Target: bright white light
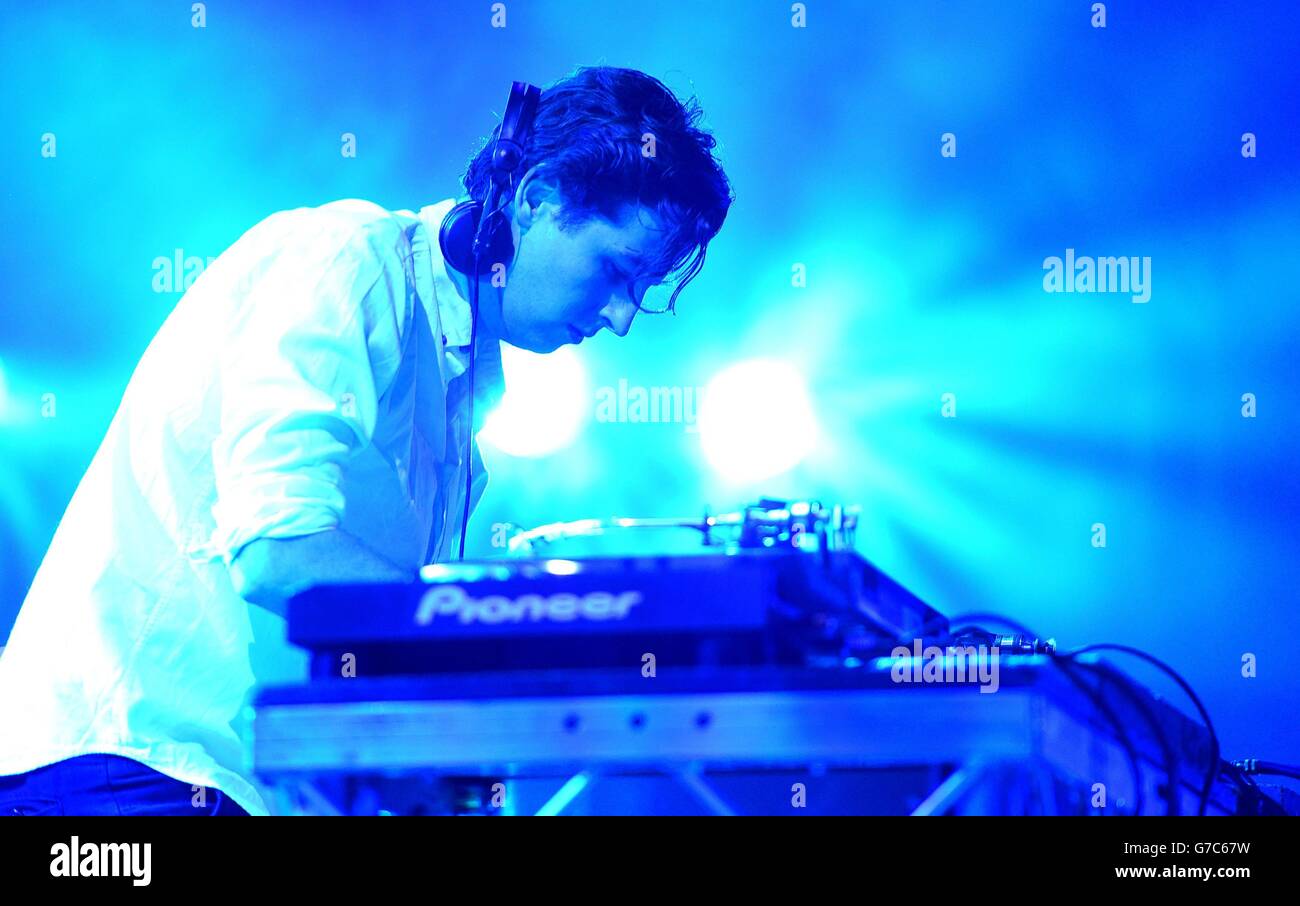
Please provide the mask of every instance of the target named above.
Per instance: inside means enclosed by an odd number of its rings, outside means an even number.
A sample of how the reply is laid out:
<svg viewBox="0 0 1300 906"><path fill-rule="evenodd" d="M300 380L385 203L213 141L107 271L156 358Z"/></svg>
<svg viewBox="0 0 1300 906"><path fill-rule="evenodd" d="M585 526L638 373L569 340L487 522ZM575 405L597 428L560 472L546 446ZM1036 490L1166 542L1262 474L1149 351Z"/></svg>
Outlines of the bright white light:
<svg viewBox="0 0 1300 906"><path fill-rule="evenodd" d="M817 439L817 425L802 374L787 362L757 359L736 364L717 374L705 389L698 421L703 451L708 462L721 477L734 483L749 483L769 479L793 468L813 450Z"/></svg>
<svg viewBox="0 0 1300 906"><path fill-rule="evenodd" d="M512 456L527 457L541 456L560 450L574 441L587 418L593 404L584 367L572 347L564 346L547 355L532 353L503 343L502 355L506 392L501 405L489 415L479 436L480 441Z"/></svg>
<svg viewBox="0 0 1300 906"><path fill-rule="evenodd" d="M545 561L542 565L546 572L553 575L564 576L577 574L580 570L580 565L576 562L571 560L553 559Z"/></svg>

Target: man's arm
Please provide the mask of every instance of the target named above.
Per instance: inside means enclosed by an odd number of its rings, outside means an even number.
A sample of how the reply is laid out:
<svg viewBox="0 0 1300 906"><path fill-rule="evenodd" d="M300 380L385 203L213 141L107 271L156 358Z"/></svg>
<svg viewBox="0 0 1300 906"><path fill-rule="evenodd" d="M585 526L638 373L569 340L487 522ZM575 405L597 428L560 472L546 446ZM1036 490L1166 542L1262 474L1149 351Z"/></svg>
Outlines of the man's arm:
<svg viewBox="0 0 1300 906"><path fill-rule="evenodd" d="M359 224L334 212L291 212L270 225L238 262L244 270L227 278L235 298L218 330L220 399L219 428L211 446L214 479L213 530L202 546L223 561L238 595L278 614L292 595L318 584L412 579L414 571L398 567L342 528L344 512L343 472L349 461L370 443L379 418L380 399L395 378L400 364L405 307L403 260L398 253L400 232L383 224ZM246 271L256 279L235 280Z"/></svg>
<svg viewBox="0 0 1300 906"><path fill-rule="evenodd" d="M303 536L280 539L258 538L246 545L231 564L230 573L236 592L247 601L283 616L287 600L302 590L317 585L332 584L411 581L416 577L414 572L400 567L370 550L355 537L338 528Z"/></svg>

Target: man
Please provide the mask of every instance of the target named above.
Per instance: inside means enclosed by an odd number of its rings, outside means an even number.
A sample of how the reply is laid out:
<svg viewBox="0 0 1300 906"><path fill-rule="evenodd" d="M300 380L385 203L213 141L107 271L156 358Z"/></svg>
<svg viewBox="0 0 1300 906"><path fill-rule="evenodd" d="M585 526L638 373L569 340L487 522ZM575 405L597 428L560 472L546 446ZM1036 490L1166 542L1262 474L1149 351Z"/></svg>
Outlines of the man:
<svg viewBox="0 0 1300 906"><path fill-rule="evenodd" d="M306 587L331 582L410 582L422 564L447 558L464 522L468 446L473 507L487 480L473 436L501 392L500 341L543 354L607 328L621 337L669 274L695 275L733 200L694 101L685 107L658 81L632 69L584 68L542 92L497 209L513 243L511 261L484 274L471 294L470 277L445 261L439 238L453 198L411 213L353 200L276 213L249 230L196 280L152 341L32 583L0 663L0 814L268 814L268 806L245 764L240 718L253 686L283 666L283 602ZM462 178L469 200L492 199L494 141L488 140ZM478 301L478 330L472 326L470 299Z"/></svg>

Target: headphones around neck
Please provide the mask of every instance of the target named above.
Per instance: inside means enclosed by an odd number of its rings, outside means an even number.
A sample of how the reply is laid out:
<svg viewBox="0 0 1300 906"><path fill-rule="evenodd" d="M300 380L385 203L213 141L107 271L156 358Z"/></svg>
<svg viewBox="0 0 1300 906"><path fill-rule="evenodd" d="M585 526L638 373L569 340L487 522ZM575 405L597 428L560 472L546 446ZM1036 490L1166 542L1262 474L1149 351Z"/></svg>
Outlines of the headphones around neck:
<svg viewBox="0 0 1300 906"><path fill-rule="evenodd" d="M512 232L502 211L512 196L507 190L513 190L513 176L524 160L524 146L535 117L541 90L527 83L514 81L489 164L490 181L484 201L472 199L455 205L443 219L438 241L444 258L454 269L467 276L486 276L497 263L509 267L515 252Z"/></svg>
<svg viewBox="0 0 1300 906"><path fill-rule="evenodd" d="M469 428L465 440L464 458L466 473L458 559L463 560L473 484L472 445L476 431L474 381L477 347L479 278L488 274L497 263L508 268L515 255L512 230L502 210L512 197L514 175L524 160L524 146L535 118L541 90L527 83L514 81L489 163L490 180L483 201L471 200L456 204L444 218L439 234L439 243L444 259L450 266L468 277L471 315L471 334L468 373L469 384L468 405ZM434 540L431 533L426 563L431 561Z"/></svg>

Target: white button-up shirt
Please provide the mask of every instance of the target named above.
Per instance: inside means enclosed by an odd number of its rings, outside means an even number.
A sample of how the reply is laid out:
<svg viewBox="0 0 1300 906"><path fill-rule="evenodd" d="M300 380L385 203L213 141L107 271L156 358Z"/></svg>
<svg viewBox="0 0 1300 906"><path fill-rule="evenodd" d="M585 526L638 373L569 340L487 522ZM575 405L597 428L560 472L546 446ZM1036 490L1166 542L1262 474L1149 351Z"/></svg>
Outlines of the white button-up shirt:
<svg viewBox="0 0 1300 906"><path fill-rule="evenodd" d="M105 437L57 528L0 659L0 775L21 773L84 753L125 755L186 783L221 790L251 814L268 814L267 804L248 768L245 707L255 684L303 678L307 658L284 642L284 621L244 601L233 590L228 567L241 548L255 539L295 537L340 527L398 565L412 568L449 558L460 531L464 494L470 311L446 272L436 236L451 199L412 213L351 200L276 213L257 224L206 269L163 324L137 367ZM475 369L477 423L504 392L499 342L480 332ZM475 445L473 504L482 496L487 476Z"/></svg>

